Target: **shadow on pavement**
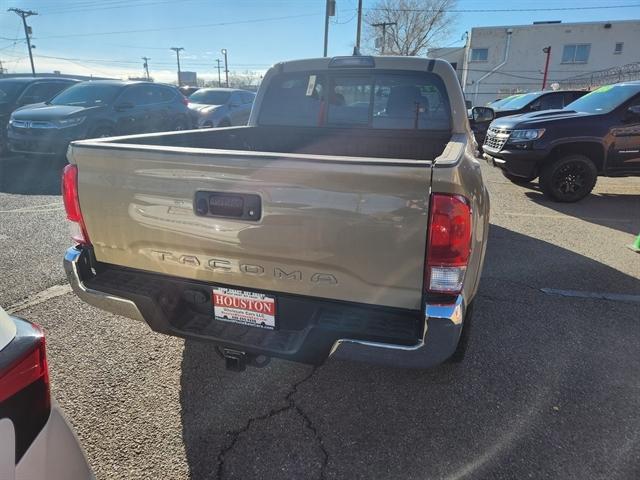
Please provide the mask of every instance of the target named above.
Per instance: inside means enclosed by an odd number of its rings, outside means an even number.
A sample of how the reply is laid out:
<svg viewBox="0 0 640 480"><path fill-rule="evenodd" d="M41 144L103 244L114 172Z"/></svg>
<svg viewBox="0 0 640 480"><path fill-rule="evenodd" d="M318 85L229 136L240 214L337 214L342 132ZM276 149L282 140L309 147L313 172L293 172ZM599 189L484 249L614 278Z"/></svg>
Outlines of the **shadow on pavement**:
<svg viewBox="0 0 640 480"><path fill-rule="evenodd" d="M252 478L451 479L484 478L634 478L640 470L640 398L637 393L640 377L638 304L547 296L539 290L544 287L640 294L640 280L581 255L525 235L492 225L483 279L475 310L474 329L467 358L461 365L446 365L424 372L332 361L317 369L276 360L267 368L236 374L227 372L210 345L187 340L183 353L181 387L183 438L192 478Z"/></svg>
<svg viewBox="0 0 640 480"><path fill-rule="evenodd" d="M524 194L537 204L550 208L560 213L579 218L588 222L608 227L620 231L637 235L640 231L640 194L610 194L604 193L592 194L577 203L562 203L551 201L541 193L533 191L528 191Z"/></svg>
<svg viewBox="0 0 640 480"><path fill-rule="evenodd" d="M44 156L13 156L0 158L0 193L28 195L61 195L60 184L62 170L66 164L66 159L62 157Z"/></svg>

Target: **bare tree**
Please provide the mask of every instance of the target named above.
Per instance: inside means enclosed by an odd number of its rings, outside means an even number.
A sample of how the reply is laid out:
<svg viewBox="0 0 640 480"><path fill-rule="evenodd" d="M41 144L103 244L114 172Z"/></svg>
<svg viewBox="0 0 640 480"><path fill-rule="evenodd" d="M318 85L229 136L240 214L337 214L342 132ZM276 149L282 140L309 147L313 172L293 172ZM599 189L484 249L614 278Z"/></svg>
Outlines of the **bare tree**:
<svg viewBox="0 0 640 480"><path fill-rule="evenodd" d="M417 56L426 54L426 50L445 37L448 33L455 16L451 11L455 6L457 0L379 0L369 11L366 16L366 37L372 48L376 38L382 38L382 29L373 24L385 24L384 54L391 55ZM374 49L378 54L383 51L382 39Z"/></svg>

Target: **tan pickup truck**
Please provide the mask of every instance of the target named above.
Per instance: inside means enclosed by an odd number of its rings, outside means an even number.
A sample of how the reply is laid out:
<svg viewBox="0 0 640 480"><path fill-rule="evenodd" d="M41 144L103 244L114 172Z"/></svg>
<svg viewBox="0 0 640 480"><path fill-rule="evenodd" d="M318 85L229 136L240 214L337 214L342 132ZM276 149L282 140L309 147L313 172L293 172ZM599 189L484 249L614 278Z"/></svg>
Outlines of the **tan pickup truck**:
<svg viewBox="0 0 640 480"><path fill-rule="evenodd" d="M463 356L487 241L489 199L474 152L464 99L454 71L447 62L422 58L353 56L292 61L276 64L264 77L247 126L121 137L74 142L69 149L62 190L76 245L67 251L64 262L69 281L79 298L104 310L147 322L154 331L211 342L225 359L228 368L240 370L247 365L264 365L271 356L320 365L329 357L421 368Z"/></svg>

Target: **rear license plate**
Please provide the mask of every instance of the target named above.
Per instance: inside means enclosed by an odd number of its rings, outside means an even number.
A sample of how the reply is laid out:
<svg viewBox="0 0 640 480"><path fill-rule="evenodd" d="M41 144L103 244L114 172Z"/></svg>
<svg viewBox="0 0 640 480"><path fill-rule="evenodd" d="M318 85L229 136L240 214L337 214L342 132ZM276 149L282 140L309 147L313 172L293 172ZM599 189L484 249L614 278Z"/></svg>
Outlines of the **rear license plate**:
<svg viewBox="0 0 640 480"><path fill-rule="evenodd" d="M212 292L212 301L214 309L214 318L216 320L240 324L255 327L269 329L275 329L276 311L276 305L275 298L270 296L258 293L219 287L215 287Z"/></svg>

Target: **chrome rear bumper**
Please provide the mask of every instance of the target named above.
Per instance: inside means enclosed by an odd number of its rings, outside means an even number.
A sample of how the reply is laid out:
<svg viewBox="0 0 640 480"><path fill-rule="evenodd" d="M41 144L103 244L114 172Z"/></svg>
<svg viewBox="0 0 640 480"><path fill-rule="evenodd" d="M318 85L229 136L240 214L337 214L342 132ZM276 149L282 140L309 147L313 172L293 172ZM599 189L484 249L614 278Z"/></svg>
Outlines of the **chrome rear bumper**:
<svg viewBox="0 0 640 480"><path fill-rule="evenodd" d="M408 346L371 342L349 339L340 340L335 343L331 352L333 358L366 362L406 368L426 368L441 363L450 357L455 351L459 341L465 316L465 306L463 297L459 295L453 304L426 304L425 309L425 327L422 339L414 345Z"/></svg>
<svg viewBox="0 0 640 480"><path fill-rule="evenodd" d="M415 345L405 345L367 341L347 338L335 340L328 357L406 368L427 368L443 362L454 353L460 339L466 312L466 306L463 296L458 296L452 304L427 304L424 311L425 321L421 339ZM146 322L155 330L164 333L171 333L170 329L155 327L141 312L136 303L131 300L96 290L87 286L85 282L93 277L87 251L79 247L72 247L67 250L64 260L64 266L68 280L74 292L86 303L115 314Z"/></svg>

